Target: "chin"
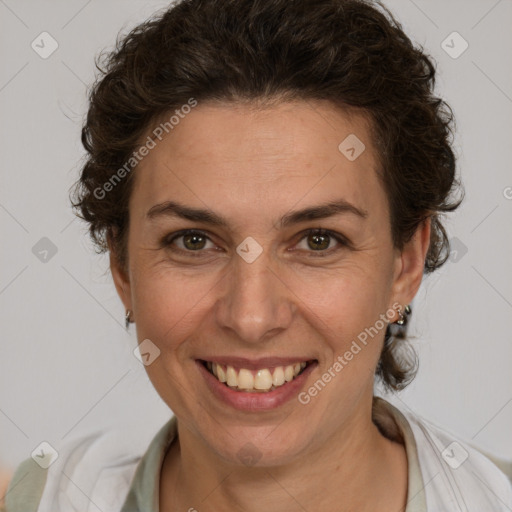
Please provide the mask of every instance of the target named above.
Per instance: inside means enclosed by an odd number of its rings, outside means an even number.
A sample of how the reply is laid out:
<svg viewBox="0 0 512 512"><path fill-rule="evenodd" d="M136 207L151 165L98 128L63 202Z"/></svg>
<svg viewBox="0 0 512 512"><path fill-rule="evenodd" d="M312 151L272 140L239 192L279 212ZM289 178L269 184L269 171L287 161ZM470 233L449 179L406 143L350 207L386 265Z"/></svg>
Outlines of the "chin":
<svg viewBox="0 0 512 512"><path fill-rule="evenodd" d="M205 439L212 449L221 458L230 464L252 467L268 467L284 465L290 463L304 452L305 447L311 443L306 440L307 433L302 430L300 436L279 425L260 427L238 427L235 432L228 427L222 432L210 433Z"/></svg>

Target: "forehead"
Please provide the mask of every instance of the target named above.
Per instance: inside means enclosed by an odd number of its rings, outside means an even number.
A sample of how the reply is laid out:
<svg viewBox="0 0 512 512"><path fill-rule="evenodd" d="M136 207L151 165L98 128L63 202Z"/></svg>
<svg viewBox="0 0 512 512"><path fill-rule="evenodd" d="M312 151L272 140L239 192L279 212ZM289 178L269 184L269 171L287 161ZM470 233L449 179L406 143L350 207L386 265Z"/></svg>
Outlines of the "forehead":
<svg viewBox="0 0 512 512"><path fill-rule="evenodd" d="M266 209L289 208L301 202L305 205L340 197L367 210L371 202L382 201L382 191L376 173L377 161L367 118L358 113L341 111L327 102L303 102L284 103L265 108L235 104L199 104L181 118L161 140L155 139L156 144L136 167L131 202L138 215L145 214L150 207L157 203L180 198L182 202L229 213L231 207L234 213L240 206L265 205ZM257 207L253 213L262 215Z"/></svg>

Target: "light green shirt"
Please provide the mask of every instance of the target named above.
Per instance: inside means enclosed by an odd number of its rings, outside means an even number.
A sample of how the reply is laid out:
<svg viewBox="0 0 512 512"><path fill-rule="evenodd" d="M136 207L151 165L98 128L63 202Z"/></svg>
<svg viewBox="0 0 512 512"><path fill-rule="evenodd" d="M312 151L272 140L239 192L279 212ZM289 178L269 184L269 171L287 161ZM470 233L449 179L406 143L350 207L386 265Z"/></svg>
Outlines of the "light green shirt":
<svg viewBox="0 0 512 512"><path fill-rule="evenodd" d="M159 488L161 467L167 450L177 436L177 419L174 415L158 432L143 455L138 461L130 483L126 482L119 485L119 492L125 492L120 496L126 496L122 507L107 509L118 512L159 512ZM423 482L414 435L407 420L398 409L383 399L375 398L373 412L374 420L383 434L392 439L405 444L408 462L408 491L406 512L426 512L426 506ZM42 469L31 459L27 459L19 465L9 486L6 497L7 512L36 512L47 483L48 470ZM76 456L74 464L78 467L84 463L81 456ZM62 478L61 474L51 478ZM73 451L80 452L80 446ZM74 509L62 511L69 512Z"/></svg>
<svg viewBox="0 0 512 512"><path fill-rule="evenodd" d="M120 512L134 512L138 511L151 512L158 512L160 471L166 451L177 435L177 428L176 417L173 417L155 436L137 468L132 484L125 502ZM423 481L419 464L414 436L407 420L398 409L383 399L376 398L374 405L374 420L379 422L379 426L382 432L388 437L395 440L403 439L406 450L408 462L408 487L406 512L427 512Z"/></svg>

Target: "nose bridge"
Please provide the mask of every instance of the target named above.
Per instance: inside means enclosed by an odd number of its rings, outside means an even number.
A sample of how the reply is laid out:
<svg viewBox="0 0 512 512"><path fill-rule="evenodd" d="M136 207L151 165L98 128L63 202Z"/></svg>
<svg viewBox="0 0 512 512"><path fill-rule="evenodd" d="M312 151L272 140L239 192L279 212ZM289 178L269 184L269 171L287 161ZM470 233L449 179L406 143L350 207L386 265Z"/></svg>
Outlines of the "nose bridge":
<svg viewBox="0 0 512 512"><path fill-rule="evenodd" d="M238 338L248 343L256 343L273 333L287 328L292 318L293 306L290 300L290 291L278 276L270 257L268 250L262 252L253 260L255 248L249 240L248 245L240 244L237 250L237 255L230 264L230 276L225 282L225 288L217 312L218 319L221 328L228 328L234 331Z"/></svg>

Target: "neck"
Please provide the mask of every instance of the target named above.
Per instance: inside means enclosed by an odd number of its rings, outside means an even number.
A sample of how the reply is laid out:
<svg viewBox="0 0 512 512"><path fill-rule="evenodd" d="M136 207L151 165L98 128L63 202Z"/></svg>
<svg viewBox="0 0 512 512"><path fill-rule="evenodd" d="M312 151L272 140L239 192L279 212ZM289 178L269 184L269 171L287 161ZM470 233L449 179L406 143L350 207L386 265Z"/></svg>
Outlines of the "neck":
<svg viewBox="0 0 512 512"><path fill-rule="evenodd" d="M230 463L220 458L178 422L178 438L168 451L162 468L160 497L161 511L166 512L197 509L202 512L225 510L252 512L296 511L325 509L341 511L357 510L362 512L373 510L397 512L404 509L407 492L407 460L403 446L384 437L371 420L371 407L360 411L348 424L338 430L318 448L304 453L288 464L268 466L246 466Z"/></svg>

